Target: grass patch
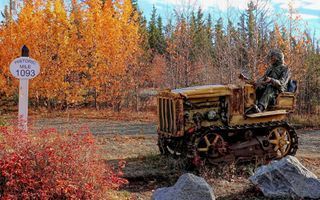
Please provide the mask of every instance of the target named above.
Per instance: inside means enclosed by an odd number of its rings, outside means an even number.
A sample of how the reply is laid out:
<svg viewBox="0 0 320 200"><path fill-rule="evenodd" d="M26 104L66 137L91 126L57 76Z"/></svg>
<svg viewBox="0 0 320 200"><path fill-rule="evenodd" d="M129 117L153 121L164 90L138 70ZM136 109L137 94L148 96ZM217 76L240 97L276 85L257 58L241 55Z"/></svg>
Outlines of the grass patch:
<svg viewBox="0 0 320 200"><path fill-rule="evenodd" d="M132 194L130 192L126 191L120 191L114 190L112 191L111 191L107 193L110 200L132 200Z"/></svg>
<svg viewBox="0 0 320 200"><path fill-rule="evenodd" d="M234 162L232 163L222 163L218 165L205 165L200 167L199 170L199 175L207 180L216 179L223 177L224 180L231 181L237 177L242 177L247 178L253 175L254 171L257 167L258 166L253 163L244 163L238 164Z"/></svg>
<svg viewBox="0 0 320 200"><path fill-rule="evenodd" d="M290 117L289 119L291 123L302 127L305 128L320 128L320 115L300 115L296 114L291 116Z"/></svg>
<svg viewBox="0 0 320 200"><path fill-rule="evenodd" d="M148 166L149 167L154 168L158 168L160 167L168 171L184 171L187 167L187 162L186 158L174 158L170 156L165 156L157 154L149 154L151 155L147 155L144 159L144 161Z"/></svg>

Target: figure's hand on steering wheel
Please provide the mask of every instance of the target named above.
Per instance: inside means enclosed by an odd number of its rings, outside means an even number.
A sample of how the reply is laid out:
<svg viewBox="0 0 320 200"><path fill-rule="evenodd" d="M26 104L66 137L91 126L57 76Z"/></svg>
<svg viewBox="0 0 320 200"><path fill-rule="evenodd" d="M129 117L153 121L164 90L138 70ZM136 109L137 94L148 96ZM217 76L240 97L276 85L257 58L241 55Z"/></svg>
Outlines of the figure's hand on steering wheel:
<svg viewBox="0 0 320 200"><path fill-rule="evenodd" d="M247 80L248 78L241 73L240 73L238 78L242 80Z"/></svg>
<svg viewBox="0 0 320 200"><path fill-rule="evenodd" d="M269 77L266 77L264 81L265 83L269 83L273 80Z"/></svg>
<svg viewBox="0 0 320 200"><path fill-rule="evenodd" d="M239 76L239 80L240 79L245 82L245 83L254 85L255 83L255 82L247 77L241 73Z"/></svg>

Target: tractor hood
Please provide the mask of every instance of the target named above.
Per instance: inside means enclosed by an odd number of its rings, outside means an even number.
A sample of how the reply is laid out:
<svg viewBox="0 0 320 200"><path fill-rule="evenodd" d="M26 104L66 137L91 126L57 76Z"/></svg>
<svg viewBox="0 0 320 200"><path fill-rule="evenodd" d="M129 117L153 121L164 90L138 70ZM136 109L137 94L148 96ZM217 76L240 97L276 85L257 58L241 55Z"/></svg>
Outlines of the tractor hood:
<svg viewBox="0 0 320 200"><path fill-rule="evenodd" d="M175 94L179 94L184 96L187 98L203 98L212 97L227 96L231 95L232 89L237 87L234 85L205 85L203 86L198 86L183 88L171 90L171 92Z"/></svg>

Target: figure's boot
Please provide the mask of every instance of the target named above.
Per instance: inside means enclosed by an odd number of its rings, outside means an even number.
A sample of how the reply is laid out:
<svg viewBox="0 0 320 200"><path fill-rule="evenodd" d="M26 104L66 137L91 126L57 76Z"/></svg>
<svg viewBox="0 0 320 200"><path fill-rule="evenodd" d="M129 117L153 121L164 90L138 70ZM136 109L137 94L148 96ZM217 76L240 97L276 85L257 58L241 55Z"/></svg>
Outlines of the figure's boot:
<svg viewBox="0 0 320 200"><path fill-rule="evenodd" d="M263 112L265 109L265 107L263 105L259 104L257 105L259 112Z"/></svg>
<svg viewBox="0 0 320 200"><path fill-rule="evenodd" d="M258 113L262 112L259 107L260 106L254 105L253 106L246 110L245 113L246 115L251 114ZM262 107L263 109L263 106Z"/></svg>

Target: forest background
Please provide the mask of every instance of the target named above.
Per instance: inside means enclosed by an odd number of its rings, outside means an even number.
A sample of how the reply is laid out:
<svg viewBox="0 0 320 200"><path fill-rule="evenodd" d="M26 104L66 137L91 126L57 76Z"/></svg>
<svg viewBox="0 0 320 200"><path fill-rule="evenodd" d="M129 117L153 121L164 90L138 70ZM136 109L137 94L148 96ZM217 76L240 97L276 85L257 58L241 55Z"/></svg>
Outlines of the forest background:
<svg viewBox="0 0 320 200"><path fill-rule="evenodd" d="M157 91L166 88L176 88L207 84L219 84L240 83L238 76L241 72L254 79L260 76L268 66L264 59L271 48L279 48L284 52L286 63L292 70L293 78L299 82L296 113L300 115L316 115L320 113L320 45L314 34L310 32L291 4L288 14L276 14L268 8L266 0L255 0L249 3L246 10L237 12L237 18L213 18L213 13L206 13L191 4L174 10L168 18L164 21L154 8L148 21L140 10L136 0L88 0L84 1L42 0L10 0L10 4L2 11L3 19L0 26L0 110L5 113L18 103L18 81L9 72L10 62L21 55L21 48L24 44L28 46L31 52L30 56L40 62L41 74L30 82L30 104L34 109L63 110L76 107L111 108L115 111L126 109L138 111L154 108L155 104L152 100Z"/></svg>

